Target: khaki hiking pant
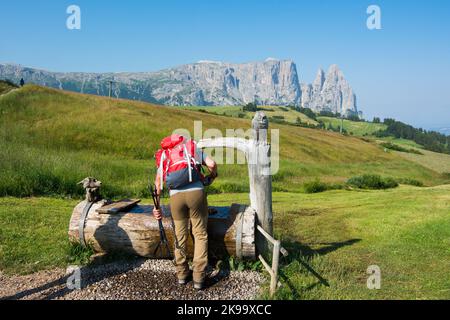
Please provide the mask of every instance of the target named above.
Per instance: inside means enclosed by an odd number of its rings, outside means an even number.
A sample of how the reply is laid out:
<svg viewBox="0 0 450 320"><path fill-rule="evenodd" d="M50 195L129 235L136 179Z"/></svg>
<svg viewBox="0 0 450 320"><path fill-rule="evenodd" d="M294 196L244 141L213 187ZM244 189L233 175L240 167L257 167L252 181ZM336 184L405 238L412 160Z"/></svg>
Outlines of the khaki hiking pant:
<svg viewBox="0 0 450 320"><path fill-rule="evenodd" d="M205 190L193 190L191 191L179 192L170 197L170 208L174 221L175 231L179 246L185 252L187 252L187 241L189 233L189 221L191 222L192 232L194 240L193 277L194 282L203 282L205 278L205 272L208 262L208 236L207 232L208 210L206 195ZM189 267L187 258L179 249L175 249L175 260L178 279L186 279L189 275Z"/></svg>

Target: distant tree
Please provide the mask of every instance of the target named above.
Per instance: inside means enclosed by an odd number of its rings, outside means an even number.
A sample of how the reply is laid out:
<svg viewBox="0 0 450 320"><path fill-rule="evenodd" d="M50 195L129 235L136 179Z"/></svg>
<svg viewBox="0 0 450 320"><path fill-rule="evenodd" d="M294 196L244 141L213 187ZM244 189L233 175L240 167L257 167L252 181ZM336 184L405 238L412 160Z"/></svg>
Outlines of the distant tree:
<svg viewBox="0 0 450 320"><path fill-rule="evenodd" d="M392 118L385 118L383 121L383 123L389 126L390 125L396 122L396 120Z"/></svg>
<svg viewBox="0 0 450 320"><path fill-rule="evenodd" d="M360 119L358 115L354 114L351 114L349 115L345 118L351 121L360 121Z"/></svg>
<svg viewBox="0 0 450 320"><path fill-rule="evenodd" d="M317 120L316 112L315 114L310 108L306 108L300 107L298 110L299 112L304 114L310 118L314 120Z"/></svg>
<svg viewBox="0 0 450 320"><path fill-rule="evenodd" d="M374 117L372 122L375 123L380 123L381 121L379 117Z"/></svg>
<svg viewBox="0 0 450 320"><path fill-rule="evenodd" d="M339 113L334 113L331 111L327 110L323 110L319 112L319 114L320 116L331 117L337 118L341 116L340 115Z"/></svg>
<svg viewBox="0 0 450 320"><path fill-rule="evenodd" d="M323 121L319 120L318 121L319 125L318 123L318 128L323 129L325 129L325 123Z"/></svg>
<svg viewBox="0 0 450 320"><path fill-rule="evenodd" d="M300 117L297 117L296 119L296 123L297 125L301 125L302 123L302 121Z"/></svg>
<svg viewBox="0 0 450 320"><path fill-rule="evenodd" d="M249 103L243 106L243 111L251 112L255 112L258 111L257 105L254 103Z"/></svg>

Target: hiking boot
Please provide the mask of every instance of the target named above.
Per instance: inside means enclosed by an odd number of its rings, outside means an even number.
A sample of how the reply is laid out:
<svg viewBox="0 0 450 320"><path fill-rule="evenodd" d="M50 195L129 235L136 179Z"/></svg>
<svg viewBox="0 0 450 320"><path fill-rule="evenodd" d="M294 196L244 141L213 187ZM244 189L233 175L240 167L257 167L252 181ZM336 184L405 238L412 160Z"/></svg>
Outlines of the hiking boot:
<svg viewBox="0 0 450 320"><path fill-rule="evenodd" d="M187 273L179 273L177 276L178 280L178 284L181 285L185 285L190 281L192 280L192 272L190 271Z"/></svg>
<svg viewBox="0 0 450 320"><path fill-rule="evenodd" d="M203 290L204 288L204 282L194 282L194 289L199 290Z"/></svg>

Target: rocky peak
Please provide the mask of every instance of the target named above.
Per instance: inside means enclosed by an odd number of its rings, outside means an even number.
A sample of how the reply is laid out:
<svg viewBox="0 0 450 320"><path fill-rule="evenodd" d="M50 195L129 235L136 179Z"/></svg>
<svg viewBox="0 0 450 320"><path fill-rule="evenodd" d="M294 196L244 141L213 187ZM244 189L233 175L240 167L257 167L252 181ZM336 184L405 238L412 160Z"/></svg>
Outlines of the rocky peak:
<svg viewBox="0 0 450 320"><path fill-rule="evenodd" d="M319 92L322 90L324 82L325 82L325 74L322 68L319 68L315 79L313 83L313 86L314 92Z"/></svg>
<svg viewBox="0 0 450 320"><path fill-rule="evenodd" d="M302 88L302 95L305 99L302 99L302 106L310 108L316 111L326 110L331 112L349 114L358 112L356 102L356 97L352 89L337 65L333 64L329 68L326 74L321 68L319 70L311 88L304 86Z"/></svg>

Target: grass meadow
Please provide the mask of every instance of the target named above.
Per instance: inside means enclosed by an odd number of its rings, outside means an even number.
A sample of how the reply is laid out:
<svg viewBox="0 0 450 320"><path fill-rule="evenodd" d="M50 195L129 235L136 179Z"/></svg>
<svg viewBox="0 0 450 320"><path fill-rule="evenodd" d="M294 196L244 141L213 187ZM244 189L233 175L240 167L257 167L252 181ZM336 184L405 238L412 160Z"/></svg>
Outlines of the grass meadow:
<svg viewBox="0 0 450 320"><path fill-rule="evenodd" d="M360 122L352 121L344 119L343 124L344 129L350 134L357 136L371 135L377 131L381 130L386 129L386 125L379 123ZM327 128L330 123L335 129L341 126L341 119L337 118L327 117L318 117L325 125Z"/></svg>
<svg viewBox="0 0 450 320"><path fill-rule="evenodd" d="M282 285L274 298L281 299L450 299L450 280L447 275L450 268L450 217L447 212L450 205L450 186L422 188L402 186L395 189L376 191L337 190L314 194L275 192L273 196L275 236L282 240L282 244L289 252L289 256L282 259L280 278ZM44 197L20 199L12 197L2 197L0 201L0 227L1 232L0 253L0 270L9 273L28 273L52 267L64 267L71 258L67 235L68 221L77 200ZM248 203L248 197L245 193L209 195L208 200L210 205L228 205L231 198L234 202ZM365 270L372 264L381 267L381 290L369 290L366 285L368 275ZM147 198L143 203L152 202ZM262 298L269 298L264 293Z"/></svg>
<svg viewBox="0 0 450 320"><path fill-rule="evenodd" d="M274 232L291 254L282 260L281 286L275 297L282 299L449 299L450 243L450 184L449 157L422 150L422 155L383 150L374 138L358 137L377 129L362 123L345 123L355 136L344 136L334 132L271 122L269 128L279 130L279 171L273 178ZM208 107L206 112L196 108L179 108L72 93L30 85L0 96L0 235L0 271L8 274L29 273L44 269L65 266L74 260L67 238L68 223L73 207L82 199L84 191L76 183L88 175L103 180L103 195L109 198L138 197L149 203L148 183L155 173L154 154L162 138L178 128L186 128L192 132L194 121L202 120L203 130L215 128L224 133L226 129L250 128L252 113L241 115L240 107ZM248 182L246 165L224 165L219 165L219 179L208 189L210 205L228 205L232 202L248 203ZM400 181L400 187L381 191L349 188L345 185L348 179L365 174L374 174ZM370 290L366 288L367 267L371 265L378 265L382 273L382 289ZM273 110L265 113L283 114L288 122L297 118L297 112L270 106ZM329 191L311 194L308 190L317 183ZM418 181L423 187L404 185L409 181ZM407 146L407 141L393 141Z"/></svg>

